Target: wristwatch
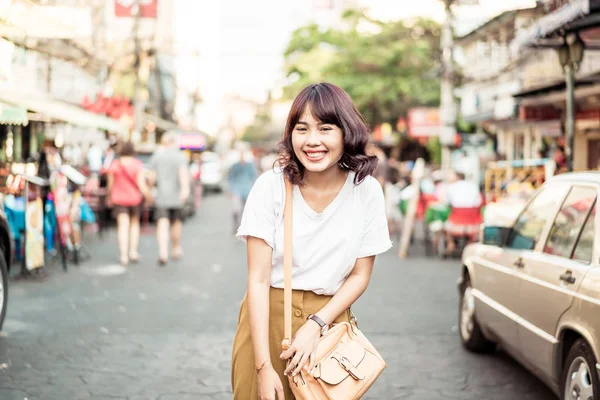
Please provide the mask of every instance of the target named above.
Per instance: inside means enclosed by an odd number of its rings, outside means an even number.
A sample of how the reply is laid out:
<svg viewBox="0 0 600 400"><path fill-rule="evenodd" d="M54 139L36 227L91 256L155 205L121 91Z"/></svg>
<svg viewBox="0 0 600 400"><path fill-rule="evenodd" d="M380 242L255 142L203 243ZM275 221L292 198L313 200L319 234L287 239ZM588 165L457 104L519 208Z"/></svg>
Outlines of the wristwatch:
<svg viewBox="0 0 600 400"><path fill-rule="evenodd" d="M318 316L313 314L309 314L307 318L307 320L311 320L317 323L321 328L320 334L323 335L326 333L328 329L328 325L319 317Z"/></svg>

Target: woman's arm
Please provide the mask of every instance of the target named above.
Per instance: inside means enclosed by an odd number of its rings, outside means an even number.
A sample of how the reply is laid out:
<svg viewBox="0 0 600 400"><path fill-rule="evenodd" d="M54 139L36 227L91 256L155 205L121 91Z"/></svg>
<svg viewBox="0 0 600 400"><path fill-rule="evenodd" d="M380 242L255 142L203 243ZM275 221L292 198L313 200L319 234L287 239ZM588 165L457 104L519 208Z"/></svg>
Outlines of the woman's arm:
<svg viewBox="0 0 600 400"><path fill-rule="evenodd" d="M249 236L247 240L248 274L248 289L247 296L250 330L255 360L255 365L258 369L266 362L271 360L269 348L269 299L271 276L271 271L272 249L264 240L255 237Z"/></svg>
<svg viewBox="0 0 600 400"><path fill-rule="evenodd" d="M143 169L138 173L137 178L137 182L136 182L140 191L145 199L148 199L150 196L150 188L148 185L146 175L144 170Z"/></svg>
<svg viewBox="0 0 600 400"><path fill-rule="evenodd" d="M110 171L107 175L106 192L106 196L105 201L108 207L112 206L111 194L114 183L114 176Z"/></svg>
<svg viewBox="0 0 600 400"><path fill-rule="evenodd" d="M316 315L322 319L326 324L330 324L340 315L352 305L364 292L369 284L374 264L375 256L371 256L357 259L354 268L344 283L328 303Z"/></svg>

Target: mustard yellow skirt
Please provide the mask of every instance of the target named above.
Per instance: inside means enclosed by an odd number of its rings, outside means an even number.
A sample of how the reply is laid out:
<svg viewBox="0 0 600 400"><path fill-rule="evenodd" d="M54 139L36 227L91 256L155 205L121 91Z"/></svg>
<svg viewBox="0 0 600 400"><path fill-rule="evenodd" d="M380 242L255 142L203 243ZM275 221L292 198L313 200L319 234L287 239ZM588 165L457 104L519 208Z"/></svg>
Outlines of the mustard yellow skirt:
<svg viewBox="0 0 600 400"><path fill-rule="evenodd" d="M234 400L258 400L257 375L255 371L256 366L250 333L247 300L245 296L240 309L237 330L233 344L232 363L232 387ZM279 358L282 350L281 345L284 334L284 300L283 289L270 288L269 341L271 361L283 384L286 400L292 400L293 396L284 373L286 366L286 361ZM332 296L318 295L313 292L294 290L292 294L292 328L293 334L305 323L308 315L316 313L328 303ZM350 314L347 310L335 320L336 323L350 320Z"/></svg>

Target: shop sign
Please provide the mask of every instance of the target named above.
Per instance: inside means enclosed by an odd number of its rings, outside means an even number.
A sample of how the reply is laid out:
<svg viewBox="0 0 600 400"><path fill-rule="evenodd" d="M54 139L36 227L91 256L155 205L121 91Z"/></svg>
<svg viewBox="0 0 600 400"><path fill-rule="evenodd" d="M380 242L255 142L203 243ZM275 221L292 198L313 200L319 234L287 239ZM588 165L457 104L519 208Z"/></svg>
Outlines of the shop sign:
<svg viewBox="0 0 600 400"><path fill-rule="evenodd" d="M441 127L440 109L437 107L421 107L417 108L413 108L408 111L408 132L409 136L414 138L429 137L435 137L440 135Z"/></svg>
<svg viewBox="0 0 600 400"><path fill-rule="evenodd" d="M198 151L203 150L206 146L206 138L203 134L195 133L180 133L178 136L179 149L184 150L194 150Z"/></svg>
<svg viewBox="0 0 600 400"><path fill-rule="evenodd" d="M576 111L575 118L577 120L600 120L600 109L591 109L589 110Z"/></svg>
<svg viewBox="0 0 600 400"><path fill-rule="evenodd" d="M139 3L139 7L140 17L145 18L157 18L157 4L158 0L115 0L114 4L115 6L115 17L135 17L134 6L135 8L136 3Z"/></svg>
<svg viewBox="0 0 600 400"><path fill-rule="evenodd" d="M26 266L29 271L44 266L44 241L43 222L44 218L42 200L39 196L35 200L27 202L25 213L26 227L26 239L25 244Z"/></svg>
<svg viewBox="0 0 600 400"><path fill-rule="evenodd" d="M544 106L520 106L519 113L519 119L524 122L527 121L540 121L561 119L562 114L561 110L550 105L546 105Z"/></svg>

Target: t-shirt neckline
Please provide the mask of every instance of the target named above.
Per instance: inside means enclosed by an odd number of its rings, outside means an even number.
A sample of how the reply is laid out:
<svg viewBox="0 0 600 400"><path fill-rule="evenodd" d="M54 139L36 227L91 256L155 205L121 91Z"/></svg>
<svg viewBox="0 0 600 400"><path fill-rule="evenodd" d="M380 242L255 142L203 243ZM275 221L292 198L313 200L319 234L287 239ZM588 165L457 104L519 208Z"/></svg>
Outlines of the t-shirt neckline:
<svg viewBox="0 0 600 400"><path fill-rule="evenodd" d="M322 212L316 212L305 200L298 186L294 185L293 196L298 199L300 205L303 210L308 216L315 217L322 217L334 211L339 205L346 195L352 185L350 184L353 182L354 174L352 171L349 171L344 184L336 196L326 207Z"/></svg>

